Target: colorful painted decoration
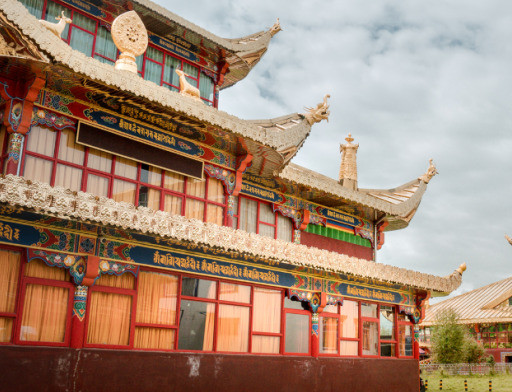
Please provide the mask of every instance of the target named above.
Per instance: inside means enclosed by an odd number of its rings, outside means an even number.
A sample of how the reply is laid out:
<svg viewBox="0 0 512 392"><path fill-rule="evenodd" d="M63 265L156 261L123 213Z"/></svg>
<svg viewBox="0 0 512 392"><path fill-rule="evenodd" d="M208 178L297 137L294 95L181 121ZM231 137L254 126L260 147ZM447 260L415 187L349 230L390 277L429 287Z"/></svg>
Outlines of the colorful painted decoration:
<svg viewBox="0 0 512 392"><path fill-rule="evenodd" d="M83 285L78 285L75 289L74 295L73 310L73 317L77 317L81 323L84 319L86 311L86 306L88 290L88 287Z"/></svg>
<svg viewBox="0 0 512 392"><path fill-rule="evenodd" d="M81 285L83 279L85 275L86 265L84 258L80 256L71 255L38 250L30 249L28 251L28 263L35 259L39 259L45 262L48 266L68 269L71 277L76 285Z"/></svg>

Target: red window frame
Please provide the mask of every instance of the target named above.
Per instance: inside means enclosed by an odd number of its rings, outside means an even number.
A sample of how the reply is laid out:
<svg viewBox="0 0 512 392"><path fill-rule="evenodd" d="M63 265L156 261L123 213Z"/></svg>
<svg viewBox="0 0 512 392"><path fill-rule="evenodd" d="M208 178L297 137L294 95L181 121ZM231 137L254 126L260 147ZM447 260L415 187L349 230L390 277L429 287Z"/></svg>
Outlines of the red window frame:
<svg viewBox="0 0 512 392"><path fill-rule="evenodd" d="M378 304L379 328L379 356L383 358L399 358L398 332L399 334L398 325L398 319L397 321L398 310L396 306L389 304ZM381 328L380 318L381 316L381 306L390 307L393 309L393 330L394 340L385 339L381 339L381 334L380 336ZM395 356L382 356L381 349L381 343L390 344L394 344L395 350Z"/></svg>
<svg viewBox="0 0 512 392"><path fill-rule="evenodd" d="M311 342L312 320L312 312L309 310L305 310L289 308L286 307L285 298L283 301L283 310L282 308L283 316L283 337L281 341L281 351L283 355L304 356L311 356ZM286 339L286 318L287 314L296 314L303 315L307 316L309 321L308 326L308 334L307 332L308 340L308 349L307 353L287 352L285 347ZM301 301L297 301L293 300L295 302L301 303Z"/></svg>
<svg viewBox="0 0 512 392"><path fill-rule="evenodd" d="M27 256L25 249L10 246L2 245L1 250L15 251L20 253L20 269L18 279L18 286L16 296L15 309L15 313L9 313L1 312L0 316L5 317L13 318L13 327L11 333L11 338L10 342L6 342L0 343L0 345L13 345L48 346L65 347L69 346L71 337L71 320L75 287L68 276L68 281L63 281L25 276L25 270L28 263ZM63 342L42 342L23 340L20 339L21 325L27 284L32 284L56 287L60 287L68 289L68 300L64 340ZM59 268L57 267L47 267L50 268ZM44 263L42 259L39 260Z"/></svg>
<svg viewBox="0 0 512 392"><path fill-rule="evenodd" d="M397 330L398 334L396 335L397 339L397 356L401 358L413 358L414 356L414 324L411 322L407 320L407 316L403 315L397 314L396 319L397 317ZM411 329L412 344L411 345L411 355L401 355L400 350L400 326L402 325L409 326Z"/></svg>
<svg viewBox="0 0 512 392"><path fill-rule="evenodd" d="M130 289L107 286L101 286L95 285L89 288L87 297L86 314L85 320L84 339L84 348L98 348L121 349L133 349L135 329L135 321L138 286L138 277L134 277L134 288ZM130 320L129 343L128 345L118 345L102 344L88 343L87 340L91 311L90 312L91 302L90 298L94 292L99 292L129 296L131 296L131 311Z"/></svg>
<svg viewBox="0 0 512 392"><path fill-rule="evenodd" d="M88 167L88 159L91 148L84 146L84 159L81 165L66 161L58 158L59 154L60 141L62 132L69 132L69 129L60 130L53 128L42 126L52 132L56 132L56 135L53 156L48 156L27 150L28 142L24 143L23 148L23 153L20 172L24 174L26 157L30 156L52 162L52 170L50 180L50 185L54 187L58 164L71 167L81 170L82 176L81 182L79 190L87 192L87 183L89 174L108 179L109 183L107 197L112 198L114 181L119 180L130 183L135 185L135 190L134 205L138 206L142 187L155 190L160 193L159 209L164 211L165 201L165 196L170 195L181 199L181 215L185 217L185 213L187 200L194 200L204 203L203 219L206 223L209 205L223 208L223 224L225 224L227 216L227 196L224 189L224 202L222 203L208 199L209 185L212 178L207 175L205 179L205 194L204 198L187 194L187 187L191 179L183 175L184 183L183 193L170 190L164 187L165 175L165 170L161 169L161 177L159 186L146 183L141 180L141 171L143 166L151 166L135 161L137 165L137 175L135 180L115 174L115 168L116 162L120 157L111 153L112 161L110 172L105 172ZM30 132L27 137L30 138Z"/></svg>
<svg viewBox="0 0 512 392"><path fill-rule="evenodd" d="M279 228L278 223L278 211L273 212L274 218L274 224L270 223L260 220L260 211L261 205L265 205L270 206L270 203L263 201L259 200L255 198L244 195L240 195L237 199L237 211L233 214L233 218L236 218L236 225L235 229L241 229L240 224L240 218L241 200L244 199L251 200L257 202L256 227L256 234L259 234L260 229L260 225L270 226L274 228L274 239L278 239L278 232ZM294 234L293 225L292 224L291 242L293 242L295 233ZM249 220L253 217L248 217Z"/></svg>

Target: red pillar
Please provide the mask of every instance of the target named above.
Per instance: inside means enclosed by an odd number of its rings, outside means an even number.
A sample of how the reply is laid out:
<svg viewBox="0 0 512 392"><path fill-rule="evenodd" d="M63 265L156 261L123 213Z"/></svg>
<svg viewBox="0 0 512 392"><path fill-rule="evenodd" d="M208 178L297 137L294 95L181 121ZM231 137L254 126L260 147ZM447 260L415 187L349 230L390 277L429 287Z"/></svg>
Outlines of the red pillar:
<svg viewBox="0 0 512 392"><path fill-rule="evenodd" d="M315 313L312 314L312 324L311 345L311 356L315 358L318 358L319 354L319 314L315 312Z"/></svg>

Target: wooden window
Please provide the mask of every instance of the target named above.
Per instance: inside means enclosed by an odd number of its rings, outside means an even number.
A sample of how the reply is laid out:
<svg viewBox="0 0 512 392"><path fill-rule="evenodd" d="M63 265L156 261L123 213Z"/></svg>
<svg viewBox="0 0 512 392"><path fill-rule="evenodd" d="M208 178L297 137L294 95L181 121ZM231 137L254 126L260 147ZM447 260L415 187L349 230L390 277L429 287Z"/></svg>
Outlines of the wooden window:
<svg viewBox="0 0 512 392"><path fill-rule="evenodd" d="M396 315L394 306L383 305L379 305L380 317L380 356L387 357L396 357L396 347L397 343L396 330Z"/></svg>
<svg viewBox="0 0 512 392"><path fill-rule="evenodd" d="M197 180L128 159L90 148L75 143L75 133L70 129L58 130L42 126L33 126L28 136L22 160L22 171L25 178L67 188L76 191L84 191L99 196L103 196L137 205L181 215L220 225L224 225L226 201L222 182L214 178L207 178L203 180Z"/></svg>
<svg viewBox="0 0 512 392"><path fill-rule="evenodd" d="M291 242L293 239L293 225L291 219L284 217L277 212L273 212L270 204L265 202L259 201L245 196L241 196L235 200L233 222L233 228L245 230L250 233L254 233L276 239L280 239Z"/></svg>

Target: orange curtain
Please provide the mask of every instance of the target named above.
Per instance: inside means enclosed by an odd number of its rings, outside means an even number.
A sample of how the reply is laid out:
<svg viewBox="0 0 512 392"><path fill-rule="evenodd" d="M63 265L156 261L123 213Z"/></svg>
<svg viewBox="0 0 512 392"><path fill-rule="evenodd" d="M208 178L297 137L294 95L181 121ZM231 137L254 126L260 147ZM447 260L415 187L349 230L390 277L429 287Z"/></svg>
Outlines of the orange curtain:
<svg viewBox="0 0 512 392"><path fill-rule="evenodd" d="M337 348L338 336L338 321L336 318L328 317L321 317L321 335L320 339L321 339L320 349L322 353L333 354L338 352Z"/></svg>
<svg viewBox="0 0 512 392"><path fill-rule="evenodd" d="M119 276L106 274L102 274L98 280L95 285L98 286L103 286L119 288L126 289L134 289L135 281L135 277L130 273L125 273Z"/></svg>
<svg viewBox="0 0 512 392"><path fill-rule="evenodd" d="M0 275L0 312L14 313L15 309L16 297L18 286L20 263L20 253L18 252L0 250L0 271L3 271ZM6 318L0 317L0 342L7 342L11 340L13 321L11 318Z"/></svg>
<svg viewBox="0 0 512 392"><path fill-rule="evenodd" d="M136 319L136 323L159 324L168 326L176 324L176 309L178 282L178 278L172 275L149 272L141 272L139 276ZM146 327L136 327L135 332L134 348L171 349L174 347L174 330L170 329Z"/></svg>
<svg viewBox="0 0 512 392"><path fill-rule="evenodd" d="M98 170L103 172L110 173L112 166L112 155L108 153L97 150L90 148L89 151L87 165L90 168Z"/></svg>
<svg viewBox="0 0 512 392"><path fill-rule="evenodd" d="M217 348L218 351L238 352L248 352L249 314L249 308L244 306L224 305L219 305Z"/></svg>
<svg viewBox="0 0 512 392"><path fill-rule="evenodd" d="M39 126L32 126L27 138L27 151L35 152L41 154L51 157L54 155L56 138L57 132L47 128ZM25 159L24 173L24 177L31 180L50 183L52 168L52 162L42 159L27 155Z"/></svg>
<svg viewBox="0 0 512 392"><path fill-rule="evenodd" d="M281 308L282 294L280 291L255 287L253 297L253 332L279 333L281 329ZM263 336L253 335L252 340L252 352L257 353L279 353L280 341L280 336Z"/></svg>
<svg viewBox="0 0 512 392"><path fill-rule="evenodd" d="M66 269L57 267L51 267L45 264L42 260L38 259L34 259L27 264L25 268L25 276L38 278L55 280L64 281L68 281L69 275Z"/></svg>
<svg viewBox="0 0 512 392"><path fill-rule="evenodd" d="M206 307L206 312L204 333L203 344L203 351L212 351L213 349L214 332L215 316L215 303L208 303ZM211 284L208 291L207 298L216 298L216 284Z"/></svg>
<svg viewBox="0 0 512 392"><path fill-rule="evenodd" d="M90 297L89 319L87 337L87 343L91 344L112 345L129 345L131 312L132 297L128 295L91 291Z"/></svg>
<svg viewBox="0 0 512 392"><path fill-rule="evenodd" d="M204 202L199 201L187 198L185 208L185 217L190 218L198 219L203 221L204 215ZM205 183L207 182L190 178L187 181L187 187L186 194L192 196L200 198L205 198Z"/></svg>
<svg viewBox="0 0 512 392"><path fill-rule="evenodd" d="M68 311L69 289L61 287L57 287L34 284L27 284L24 302L20 333L20 340L26 341L47 342L64 342L66 321Z"/></svg>
<svg viewBox="0 0 512 392"><path fill-rule="evenodd" d="M108 197L108 192L109 182L108 178L103 177L94 175L89 173L87 181L87 187L86 191L93 194L97 196L101 196Z"/></svg>

